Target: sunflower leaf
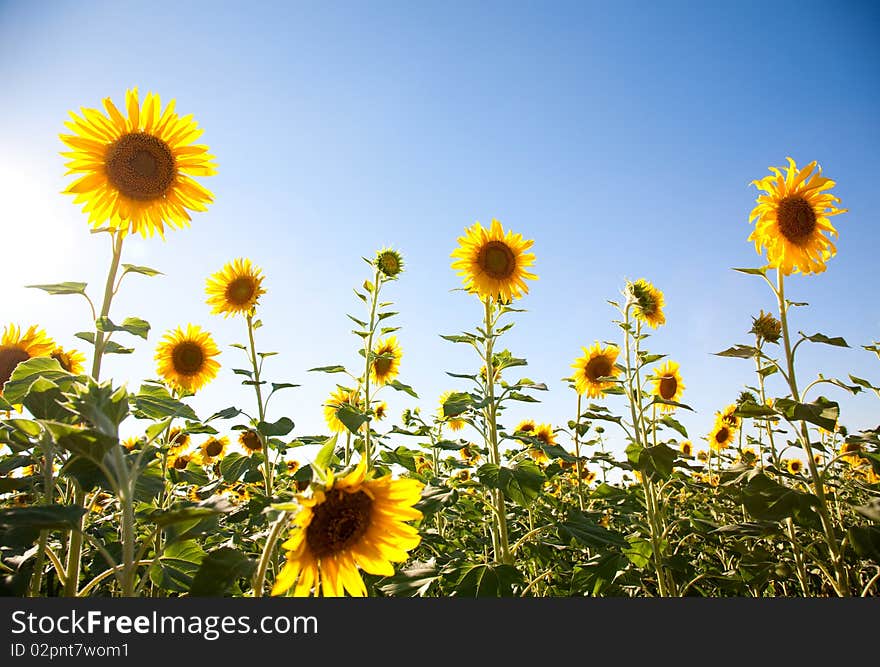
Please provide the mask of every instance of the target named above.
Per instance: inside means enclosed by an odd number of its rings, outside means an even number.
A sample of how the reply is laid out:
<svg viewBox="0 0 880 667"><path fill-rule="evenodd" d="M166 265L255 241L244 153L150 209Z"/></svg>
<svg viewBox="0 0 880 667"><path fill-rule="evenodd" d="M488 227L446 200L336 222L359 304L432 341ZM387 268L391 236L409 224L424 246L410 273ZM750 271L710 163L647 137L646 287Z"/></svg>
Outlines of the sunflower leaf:
<svg viewBox="0 0 880 667"><path fill-rule="evenodd" d="M157 275L164 275L159 271L149 267L130 264L122 264L123 270L122 276L131 273L133 273L153 277Z"/></svg>
<svg viewBox="0 0 880 667"><path fill-rule="evenodd" d="M731 357L747 359L755 358L760 355L760 351L756 348L751 346L743 345L738 344L718 353L714 353L716 356Z"/></svg>
<svg viewBox="0 0 880 667"><path fill-rule="evenodd" d="M829 337L821 333L817 333L812 335L807 335L803 332L799 332L804 339L812 342L825 344L840 347L850 347L843 337Z"/></svg>
<svg viewBox="0 0 880 667"><path fill-rule="evenodd" d="M338 373L347 372L345 367L341 365L330 365L332 366L327 366L312 368L308 369L308 372Z"/></svg>
<svg viewBox="0 0 880 667"><path fill-rule="evenodd" d="M294 429L294 423L289 417L283 417L274 423L262 421L258 423L257 428L258 431L265 436L269 437L278 436L278 437L287 435Z"/></svg>
<svg viewBox="0 0 880 667"><path fill-rule="evenodd" d="M62 282L64 283L28 285L27 288L39 289L51 295L81 294L85 296L85 291L87 287L87 283L81 282Z"/></svg>
<svg viewBox="0 0 880 667"><path fill-rule="evenodd" d="M398 391L401 391L417 399L419 398L417 394L411 386L402 383L397 380L393 381L388 383L388 387L389 386Z"/></svg>

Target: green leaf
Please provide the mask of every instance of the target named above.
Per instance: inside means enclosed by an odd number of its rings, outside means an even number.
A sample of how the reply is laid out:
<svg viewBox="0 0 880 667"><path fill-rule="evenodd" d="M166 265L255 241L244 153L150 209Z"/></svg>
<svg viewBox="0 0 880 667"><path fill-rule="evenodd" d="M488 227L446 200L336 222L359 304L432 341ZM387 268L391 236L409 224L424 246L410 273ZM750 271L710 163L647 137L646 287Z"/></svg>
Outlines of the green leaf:
<svg viewBox="0 0 880 667"><path fill-rule="evenodd" d="M123 331L142 338L146 340L151 327L149 323L142 319L134 317L129 317L124 320L121 325L116 325L107 317L101 317L96 320L96 327L99 331L108 332Z"/></svg>
<svg viewBox="0 0 880 667"><path fill-rule="evenodd" d="M775 401L774 408L782 414L790 421L806 421L821 427L828 431L834 431L839 417L839 404L822 396L819 396L814 402L806 404L797 402L786 398L781 398Z"/></svg>
<svg viewBox="0 0 880 667"><path fill-rule="evenodd" d="M5 508L0 510L0 533L6 530L25 527L38 530L47 529L73 529L78 528L80 519L86 511L83 507L76 505L66 505L54 504L38 506Z"/></svg>
<svg viewBox="0 0 880 667"><path fill-rule="evenodd" d="M812 342L825 344L840 347L849 347L844 338L840 337L829 337L821 333L817 333L809 336L802 332L799 332L804 339Z"/></svg>
<svg viewBox="0 0 880 667"><path fill-rule="evenodd" d="M341 365L333 365L329 366L318 367L309 369L308 368L308 372L338 373L347 372L345 367Z"/></svg>
<svg viewBox="0 0 880 667"><path fill-rule="evenodd" d="M109 341L104 341L104 354L130 354L134 352L134 349L132 348L125 347L111 340L107 340Z"/></svg>
<svg viewBox="0 0 880 667"><path fill-rule="evenodd" d="M439 335L443 339L455 343L466 343L471 344L476 341L476 337L471 335Z"/></svg>
<svg viewBox="0 0 880 667"><path fill-rule="evenodd" d="M426 515L435 513L446 507L454 505L458 499L458 493L456 489L443 486L436 486L429 484L423 488L420 501L416 503L415 508L421 511Z"/></svg>
<svg viewBox="0 0 880 667"><path fill-rule="evenodd" d="M222 547L207 554L202 560L199 568L195 575L189 592L191 596L200 596L221 597L231 592L239 579L249 579L256 568L256 561L238 550L228 547Z"/></svg>
<svg viewBox="0 0 880 667"><path fill-rule="evenodd" d="M151 512L148 516L149 521L161 527L168 526L172 524L198 519L229 512L235 509L226 498L212 497L197 504L168 510L158 510Z"/></svg>
<svg viewBox="0 0 880 667"><path fill-rule="evenodd" d="M756 358L761 352L755 347L744 345L736 345L718 353L713 353L717 356L730 357L748 359Z"/></svg>
<svg viewBox="0 0 880 667"><path fill-rule="evenodd" d="M753 418L771 417L777 415L776 411L772 408L765 405L761 405L751 402L746 402L739 405L736 409L733 414L738 417Z"/></svg>
<svg viewBox="0 0 880 667"><path fill-rule="evenodd" d="M433 559L424 563L416 562L382 581L388 582L379 586L380 591L390 596L409 597L424 596L430 588L431 584L439 578L441 574L437 567L435 560Z"/></svg>
<svg viewBox="0 0 880 667"><path fill-rule="evenodd" d="M51 295L85 294L87 283L81 282L62 282L64 283L28 285L27 288L39 289Z"/></svg>
<svg viewBox="0 0 880 667"><path fill-rule="evenodd" d="M330 465L333 460L338 439L338 434L334 434L325 441L315 458L313 465L313 467L319 470L323 473L328 470Z"/></svg>
<svg viewBox="0 0 880 667"><path fill-rule="evenodd" d="M272 389L272 393L285 389L290 388L294 388L299 387L302 385L290 383L271 383Z"/></svg>
<svg viewBox="0 0 880 667"><path fill-rule="evenodd" d="M529 505L539 496L545 477L539 467L531 461L522 461L509 468L491 464L485 464L476 471L481 482L487 486L501 490L506 498L524 507Z"/></svg>
<svg viewBox="0 0 880 667"><path fill-rule="evenodd" d="M653 479L666 479L671 475L675 460L677 457L677 452L664 444L659 444L655 446L645 447L640 451L638 463L639 469Z"/></svg>
<svg viewBox="0 0 880 667"><path fill-rule="evenodd" d="M76 337L83 340L93 345L95 344L96 338L95 332L87 331L79 332L73 335Z"/></svg>
<svg viewBox="0 0 880 667"><path fill-rule="evenodd" d="M168 545L161 556L150 566L150 579L157 586L165 590L183 593L189 591L193 584L193 580L200 567L201 562L205 557L205 553L197 541L193 540L187 540Z"/></svg>
<svg viewBox="0 0 880 667"><path fill-rule="evenodd" d="M234 418L241 414L241 410L234 407L230 407L219 411L215 413L206 420L207 423L215 419L222 419L226 420Z"/></svg>
<svg viewBox="0 0 880 667"><path fill-rule="evenodd" d="M58 445L66 450L78 455L83 456L99 464L103 461L105 454L118 444L118 439L93 430L56 422L45 422L45 425Z"/></svg>
<svg viewBox="0 0 880 667"><path fill-rule="evenodd" d="M733 268L733 270L744 274L755 275L760 275L762 276L766 274L766 267L761 268Z"/></svg>
<svg viewBox="0 0 880 667"><path fill-rule="evenodd" d="M398 391L402 391L411 396L418 399L418 396L411 386L402 383L397 380L393 381L388 383L388 387L389 386Z"/></svg>
<svg viewBox="0 0 880 667"><path fill-rule="evenodd" d="M626 557L638 568L646 568L651 562L653 553L653 549L650 541L639 537L631 537L627 540L628 546L623 552Z"/></svg>
<svg viewBox="0 0 880 667"><path fill-rule="evenodd" d="M17 365L3 388L3 396L10 404L21 404L33 383L40 379L54 383L63 391L69 389L72 384L78 380L79 376L72 375L64 370L56 360L50 357L35 357L22 362Z"/></svg>
<svg viewBox="0 0 880 667"><path fill-rule="evenodd" d="M283 417L274 423L264 422L259 422L257 426L257 430L266 437L281 437L290 433L294 428L294 422L290 419L286 417Z"/></svg>
<svg viewBox="0 0 880 667"><path fill-rule="evenodd" d="M479 564L466 566L462 569L462 574L455 586L455 595L459 597L509 597L513 595L513 586L521 582L522 578L520 574L513 566L504 564L495 565Z"/></svg>
<svg viewBox="0 0 880 667"><path fill-rule="evenodd" d="M565 522L559 525L560 532L565 536L576 540L585 546L594 549L604 549L611 547L623 548L629 545L622 534L602 526L593 518L584 513L572 510L568 515Z"/></svg>
<svg viewBox="0 0 880 667"><path fill-rule="evenodd" d="M877 498L862 506L858 506L854 507L855 510L873 522L880 523L880 498Z"/></svg>
<svg viewBox="0 0 880 667"><path fill-rule="evenodd" d="M687 439L688 435L686 428L679 422L672 417L667 415L663 417L660 421L665 425L671 428L677 432Z"/></svg>
<svg viewBox="0 0 880 667"><path fill-rule="evenodd" d="M64 397L58 385L44 378L37 378L31 385L22 403L35 418L43 420L68 421L74 417L73 413L63 407Z"/></svg>
<svg viewBox="0 0 880 667"><path fill-rule="evenodd" d="M164 275L159 271L145 266L141 266L130 264L122 264L123 270L122 276L131 273L133 273L153 277L157 275Z"/></svg>
<svg viewBox="0 0 880 667"><path fill-rule="evenodd" d="M871 559L880 564L880 526L873 526L861 527L853 526L848 529L847 534L854 549L859 556Z"/></svg>
<svg viewBox="0 0 880 667"><path fill-rule="evenodd" d="M469 394L462 392L453 392L446 400L443 405L443 409L444 417L454 417L466 411L473 404L473 397Z"/></svg>
<svg viewBox="0 0 880 667"><path fill-rule="evenodd" d="M758 473L748 481L741 491L741 500L748 513L755 519L765 521L779 521L791 517L800 525L817 528L821 527L819 517L813 509L819 506L818 500L815 496L784 486L762 473Z"/></svg>
<svg viewBox="0 0 880 667"><path fill-rule="evenodd" d="M361 411L349 404L345 403L337 407L335 415L351 433L357 433L361 426L368 421L367 416Z"/></svg>
<svg viewBox="0 0 880 667"><path fill-rule="evenodd" d="M143 384L137 394L133 396L134 415L138 418L155 420L173 417L178 417L193 421L198 421L198 417L191 407L172 397L167 389L159 385L153 384Z"/></svg>
<svg viewBox="0 0 880 667"><path fill-rule="evenodd" d="M237 482L247 470L251 468L252 459L237 452L230 452L220 461L220 473L226 482Z"/></svg>

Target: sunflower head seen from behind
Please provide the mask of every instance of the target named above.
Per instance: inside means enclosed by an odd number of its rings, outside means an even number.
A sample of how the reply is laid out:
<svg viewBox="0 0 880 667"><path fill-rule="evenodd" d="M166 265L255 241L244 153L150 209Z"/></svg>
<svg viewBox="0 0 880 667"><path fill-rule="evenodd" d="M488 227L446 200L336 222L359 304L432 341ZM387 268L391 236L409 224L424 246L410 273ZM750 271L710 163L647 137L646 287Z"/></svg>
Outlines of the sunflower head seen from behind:
<svg viewBox="0 0 880 667"><path fill-rule="evenodd" d="M167 332L157 347L155 358L157 362L157 373L172 387L191 392L197 391L217 376L220 365L213 357L219 355L220 351L210 334L197 325L189 324L184 331L181 327Z"/></svg>
<svg viewBox="0 0 880 667"><path fill-rule="evenodd" d="M755 242L756 251L760 254L766 251L768 265L778 268L785 276L798 271L804 274L819 273L825 270L827 261L836 253L836 248L829 238L838 234L828 217L848 211L834 206L841 201L829 192L836 182L822 176L822 171L815 161L800 170L792 158L788 157L784 175L776 166L768 168L773 174L750 183L765 194L759 194L748 221L756 224L747 240Z"/></svg>
<svg viewBox="0 0 880 667"><path fill-rule="evenodd" d="M451 265L463 279L465 289L476 294L482 299L491 299L507 304L529 292L525 280L534 280L538 277L526 269L534 263L535 254L526 252L533 245L533 241L524 239L521 234L509 231L505 233L500 222L493 219L490 228L486 229L478 222L466 230L465 236L459 237L459 247L450 255L456 260Z"/></svg>
<svg viewBox="0 0 880 667"><path fill-rule="evenodd" d="M50 357L56 348L54 341L48 337L42 329L35 325L31 326L24 332L15 324L10 324L4 328L0 344L0 396L3 392L3 387L10 378L18 364L35 357Z"/></svg>
<svg viewBox="0 0 880 667"><path fill-rule="evenodd" d="M658 289L651 283L643 278L627 284L628 297L634 305L633 312L637 320L655 329L667 322L663 310L665 303L663 292Z"/></svg>
<svg viewBox="0 0 880 667"><path fill-rule="evenodd" d="M260 268L256 266L247 258L238 258L226 264L222 269L208 278L206 284L207 304L212 307L211 314L222 314L226 317L238 314L250 314L256 306L260 296L267 291L261 286L264 278Z"/></svg>
<svg viewBox="0 0 880 667"><path fill-rule="evenodd" d="M379 250L374 259L374 264L386 279L395 279L404 271L404 262L400 252L391 248L386 247Z"/></svg>
<svg viewBox="0 0 880 667"><path fill-rule="evenodd" d="M326 482L307 497L299 497L300 510L293 520L290 536L282 545L287 552L286 561L273 584L272 595L282 595L290 592L295 596L367 596L367 590L359 570L375 575L390 576L394 574L393 562L404 562L421 539L417 529L405 522L420 519L423 514L413 506L420 500L423 483L411 478L392 479L390 475L378 478L368 477L365 459L358 466L345 476L338 478L328 471Z"/></svg>

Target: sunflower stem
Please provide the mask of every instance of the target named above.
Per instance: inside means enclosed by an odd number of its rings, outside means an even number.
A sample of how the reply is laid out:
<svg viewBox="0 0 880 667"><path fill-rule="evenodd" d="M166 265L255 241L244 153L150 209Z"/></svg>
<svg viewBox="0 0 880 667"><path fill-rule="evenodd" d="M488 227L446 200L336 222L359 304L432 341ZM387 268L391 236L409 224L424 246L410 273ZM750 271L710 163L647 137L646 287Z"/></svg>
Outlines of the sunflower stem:
<svg viewBox="0 0 880 667"><path fill-rule="evenodd" d="M65 567L66 577L63 593L64 597L76 597L80 570L83 540L84 516L78 520L76 528L71 531L68 546L67 562ZM70 480L74 486L74 492L73 505L84 508L85 493L77 481L74 479Z"/></svg>
<svg viewBox="0 0 880 667"><path fill-rule="evenodd" d="M834 590L839 597L846 597L850 595L848 575L834 530L834 526L828 508L822 477L817 467L810 441L809 432L805 421L800 421L800 439L806 455L815 494L818 500L818 509L825 539L835 573ZM788 304L786 302L784 292L784 274L780 266L777 270L777 287L775 291L777 297L788 373L787 378L793 401L801 402L795 374L794 361L787 319Z"/></svg>
<svg viewBox="0 0 880 667"><path fill-rule="evenodd" d="M102 307L100 313L101 318L108 317L115 292L114 287L121 258L124 232L111 232L113 247L112 259L106 282ZM106 348L106 341L104 332L98 329L96 324L96 333L94 345L94 352L92 370L92 377L97 381L99 380L102 358Z"/></svg>
<svg viewBox="0 0 880 667"><path fill-rule="evenodd" d="M260 365L257 361L253 322L253 311L247 313L246 319L248 332L250 352L249 356L252 364L255 391L257 399L259 422L256 432L261 442L264 459L263 473L266 497L271 498L273 493L273 481L272 468L269 456L268 440L260 430L260 425L265 423L265 407L262 396L260 373Z"/></svg>
<svg viewBox="0 0 880 667"><path fill-rule="evenodd" d="M269 563L280 533L285 526L287 522L288 513L284 510L273 525L264 547L254 576L253 593L253 597L262 597L264 593L265 578Z"/></svg>
<svg viewBox="0 0 880 667"><path fill-rule="evenodd" d="M364 439L364 456L366 460L366 471L370 471L372 464L371 439L371 405L370 382L373 363L373 342L376 325L376 314L380 289L383 275L377 265L374 275L368 334L365 342L364 403L364 407L366 411L366 427Z"/></svg>
<svg viewBox="0 0 880 667"><path fill-rule="evenodd" d="M579 431L581 411L582 397L579 392L577 395L577 410L574 433L574 442L576 461L577 489L578 494L579 508L583 512L585 508L584 505L582 485L582 463L580 455L580 440Z"/></svg>

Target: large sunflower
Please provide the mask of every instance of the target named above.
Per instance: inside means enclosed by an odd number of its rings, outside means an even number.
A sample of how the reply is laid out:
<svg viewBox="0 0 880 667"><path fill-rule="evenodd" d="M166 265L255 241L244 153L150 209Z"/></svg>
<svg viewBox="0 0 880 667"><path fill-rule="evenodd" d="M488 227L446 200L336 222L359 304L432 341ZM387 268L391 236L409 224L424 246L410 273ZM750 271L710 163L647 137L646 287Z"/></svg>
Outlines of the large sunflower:
<svg viewBox="0 0 880 667"><path fill-rule="evenodd" d="M62 368L69 373L76 375L81 375L84 371L84 363L86 360L85 356L79 351L75 349L66 350L61 347L56 347L52 352L50 356L57 361L58 361Z"/></svg>
<svg viewBox="0 0 880 667"><path fill-rule="evenodd" d="M665 302L663 293L647 280L639 279L628 285L630 293L634 302L634 314L637 319L655 329L659 326L665 324L665 316L663 309Z"/></svg>
<svg viewBox="0 0 880 667"><path fill-rule="evenodd" d="M734 438L736 431L732 426L719 417L717 418L708 438L709 445L712 450L719 452L726 448L734 442Z"/></svg>
<svg viewBox="0 0 880 667"><path fill-rule="evenodd" d="M652 394L662 399L669 401L679 402L685 388L682 378L679 372L679 364L670 360L655 370L652 380L654 385ZM675 410L675 406L661 403L659 407L662 412L670 412Z"/></svg>
<svg viewBox="0 0 880 667"><path fill-rule="evenodd" d="M99 229L106 222L110 228L125 233L139 233L145 237L158 233L164 237L165 226L181 229L191 221L188 211L204 211L213 199L212 194L190 177L214 175L216 167L206 145L192 144L203 132L190 115L182 117L175 113L173 99L163 110L158 94L147 93L142 106L138 98L138 89L126 91L126 118L108 97L103 100L106 115L97 109L82 109L82 117L70 111L72 119L64 124L74 133L59 137L72 151L61 154L69 159L67 173L80 176L64 192L75 196L75 203L82 204L92 226Z"/></svg>
<svg viewBox="0 0 880 667"><path fill-rule="evenodd" d="M535 261L535 254L525 252L533 245L533 241L523 239L522 235L511 231L505 233L500 222L494 218L489 229L485 228L478 222L466 231L465 236L459 237L459 247L450 255L457 260L451 264L463 278L466 290L477 294L482 298L490 298L509 303L512 299L521 297L529 291L525 279L534 280L538 277L525 269Z"/></svg>
<svg viewBox="0 0 880 667"><path fill-rule="evenodd" d="M226 317L237 314L250 312L256 305L259 297L267 291L262 288L263 275L260 268L252 264L248 258L237 258L224 266L221 270L209 277L206 282L207 304L212 307L211 314L217 314L222 313Z"/></svg>
<svg viewBox="0 0 880 667"><path fill-rule="evenodd" d="M35 325L29 327L23 334L18 326L14 324L10 324L4 328L3 336L0 340L0 396L3 392L3 387L10 378L18 364L34 357L47 357L51 355L57 345L48 337L44 331Z"/></svg>
<svg viewBox="0 0 880 667"><path fill-rule="evenodd" d="M229 439L226 437L216 437L212 436L203 442L199 448L200 457L203 464L207 465L211 464L215 461L223 458L229 445Z"/></svg>
<svg viewBox="0 0 880 667"><path fill-rule="evenodd" d="M173 386L194 392L215 378L221 364L212 358L218 355L220 351L210 334L196 325L188 324L185 331L179 327L175 330L167 332L158 346L155 357L158 363L157 370L159 375Z"/></svg>
<svg viewBox="0 0 880 667"><path fill-rule="evenodd" d="M821 176L822 171L815 160L799 171L794 160L788 156L789 165L784 176L777 167L768 167L773 174L750 183L767 194L757 196L757 203L750 215L749 222L756 221L755 227L747 240L754 241L757 253L762 254L762 248L766 249L769 266L778 267L786 276L798 270L805 274L818 273L825 271L825 262L837 252L829 237L838 233L828 218L848 211L834 206L840 200L827 191L835 185L834 181Z"/></svg>
<svg viewBox="0 0 880 667"><path fill-rule="evenodd" d="M263 450L263 443L259 433L255 430L251 429L241 430L238 438L238 442L246 454L250 456Z"/></svg>
<svg viewBox="0 0 880 667"><path fill-rule="evenodd" d="M416 547L421 540L418 530L404 522L421 518L421 512L412 506L420 500L423 484L415 479L392 479L390 475L375 479L368 478L364 459L356 468L346 476L338 479L330 472L323 489L315 491L311 497L299 499L302 508L294 519L290 538L282 545L287 551L286 562L272 587L272 595L282 595L292 588L295 596L321 595L328 596L366 596L367 592L359 568L373 575L390 576L394 574L393 562L404 562L408 557L407 552Z"/></svg>
<svg viewBox="0 0 880 667"><path fill-rule="evenodd" d="M606 389L610 388L614 383L610 381L599 381L604 377L615 377L621 372L615 365L619 351L618 347L611 345L603 348L597 340L590 348L583 347L584 356L577 358L571 367L575 369L574 378L576 390L580 395L585 395L590 398L598 398L604 395Z"/></svg>
<svg viewBox="0 0 880 667"><path fill-rule="evenodd" d="M399 373L401 358L402 360L402 350L395 336L378 341L373 350L373 360L371 366L371 378L379 385L385 384L393 381Z"/></svg>
<svg viewBox="0 0 880 667"><path fill-rule="evenodd" d="M324 405L324 413L325 421L332 432L339 433L345 433L347 428L343 422L338 418L337 414L340 408L344 406L348 406L354 409L361 409L361 402L359 398L358 392L341 387L337 387Z"/></svg>

